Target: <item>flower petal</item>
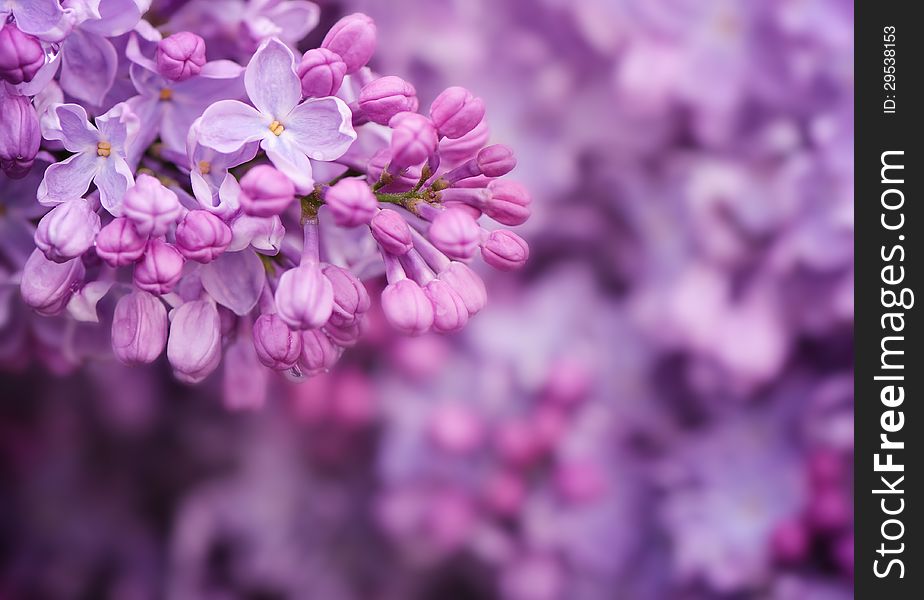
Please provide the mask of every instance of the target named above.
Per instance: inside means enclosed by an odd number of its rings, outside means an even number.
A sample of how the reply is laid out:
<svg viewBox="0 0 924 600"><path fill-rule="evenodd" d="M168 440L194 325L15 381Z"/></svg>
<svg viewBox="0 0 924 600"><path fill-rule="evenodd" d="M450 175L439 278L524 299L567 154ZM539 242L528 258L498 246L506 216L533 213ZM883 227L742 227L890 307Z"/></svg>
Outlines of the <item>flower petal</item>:
<svg viewBox="0 0 924 600"><path fill-rule="evenodd" d="M142 7L151 3L138 0L108 0L99 3L98 8L101 19L85 21L79 26L83 29L105 37L115 37L131 31L138 23L143 12Z"/></svg>
<svg viewBox="0 0 924 600"><path fill-rule="evenodd" d="M122 157L114 154L107 158L93 181L100 190L100 203L114 216L120 216L122 212L122 205L125 193L134 183L134 178L131 169Z"/></svg>
<svg viewBox="0 0 924 600"><path fill-rule="evenodd" d="M295 70L295 59L291 50L282 42L274 37L263 42L250 61L246 69L244 78L246 91L254 106L262 113L276 120L280 120L296 106L301 98L300 82Z"/></svg>
<svg viewBox="0 0 924 600"><path fill-rule="evenodd" d="M202 285L214 300L240 316L244 316L255 307L262 291L266 279L263 264L254 251L249 249L239 252L226 252L214 261L202 267L200 271Z"/></svg>
<svg viewBox="0 0 924 600"><path fill-rule="evenodd" d="M39 35L48 32L57 27L64 16L64 12L56 0L20 0L13 4L12 11L15 17L18 28L27 34Z"/></svg>
<svg viewBox="0 0 924 600"><path fill-rule="evenodd" d="M265 15L270 18L276 26L280 28L280 37L289 42L296 43L304 38L318 25L320 18L320 9L316 3L303 0L293 0L288 2L280 3L266 11Z"/></svg>
<svg viewBox="0 0 924 600"><path fill-rule="evenodd" d="M278 137L272 135L262 141L261 147L265 150L268 157L274 165L278 169L291 179L300 193L308 193L314 185L311 164L304 152L295 145L293 141L282 136Z"/></svg>
<svg viewBox="0 0 924 600"><path fill-rule="evenodd" d="M88 122L88 116L85 109L81 106L76 104L61 104L54 109L60 129L43 132L46 139L62 141L64 148L71 152L81 152L90 151L95 152L97 144L100 138L100 132Z"/></svg>
<svg viewBox="0 0 924 600"><path fill-rule="evenodd" d="M269 119L253 108L241 102L233 100L225 100L216 103L209 107L202 115L199 127L199 143L203 145L223 153L231 153L238 150L247 143L262 139L270 134L268 127L270 123Z"/></svg>
<svg viewBox="0 0 924 600"><path fill-rule="evenodd" d="M101 159L94 153L78 153L59 163L52 164L46 169L44 178L38 189L37 198L40 203L47 205L57 204L70 199L82 197L88 189L91 182L101 167Z"/></svg>
<svg viewBox="0 0 924 600"><path fill-rule="evenodd" d="M281 137L291 138L302 152L314 160L329 161L339 158L346 152L357 137L352 125L352 112L340 98L329 97L307 100L292 110L283 122L285 129Z"/></svg>
<svg viewBox="0 0 924 600"><path fill-rule="evenodd" d="M63 59L60 83L65 92L76 98L95 106L100 105L112 86L115 79L118 62L118 55L111 42L105 38L82 30L78 28L71 32L62 45Z"/></svg>

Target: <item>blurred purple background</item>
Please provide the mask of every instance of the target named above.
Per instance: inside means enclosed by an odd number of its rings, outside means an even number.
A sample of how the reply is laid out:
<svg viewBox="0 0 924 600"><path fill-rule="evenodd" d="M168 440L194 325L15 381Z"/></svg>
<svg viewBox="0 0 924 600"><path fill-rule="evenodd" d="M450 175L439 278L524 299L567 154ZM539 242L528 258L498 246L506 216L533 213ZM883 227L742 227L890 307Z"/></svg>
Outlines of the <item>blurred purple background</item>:
<svg viewBox="0 0 924 600"><path fill-rule="evenodd" d="M520 161L514 175L534 192L534 216L522 230L533 250L529 266L515 277L488 277L489 305L462 334L408 339L396 336L373 314L373 334L332 372L297 387L272 379L266 408L235 413L224 406L225 386L239 384L218 373L200 387L181 386L164 367L127 369L93 349L108 344L106 331L26 315L12 298L18 293L12 281L0 288L0 483L0 598L508 600L839 599L852 597L853 5L845 0L726 1L722 0L350 0L322 2L321 32L342 15L360 9L378 22L380 46L372 67L414 81L424 106L447 85L463 85L485 99L494 140L515 147ZM154 2L161 12L183 2Z"/></svg>

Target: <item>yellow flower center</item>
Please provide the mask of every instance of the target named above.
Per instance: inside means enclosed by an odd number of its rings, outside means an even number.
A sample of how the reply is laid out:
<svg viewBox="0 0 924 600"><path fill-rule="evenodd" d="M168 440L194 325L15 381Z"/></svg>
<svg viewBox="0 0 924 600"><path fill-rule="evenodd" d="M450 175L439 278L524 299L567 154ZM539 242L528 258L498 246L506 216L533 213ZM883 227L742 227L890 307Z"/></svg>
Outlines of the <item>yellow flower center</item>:
<svg viewBox="0 0 924 600"><path fill-rule="evenodd" d="M276 136L280 136L284 129L284 127L279 121L275 120L269 125L270 132L271 130Z"/></svg>
<svg viewBox="0 0 924 600"><path fill-rule="evenodd" d="M207 161L203 160L198 162L198 167L200 174L205 175L209 174L211 169L211 164Z"/></svg>
<svg viewBox="0 0 924 600"><path fill-rule="evenodd" d="M97 153L99 157L109 157L111 153L111 144L108 142L102 141L97 144Z"/></svg>
<svg viewBox="0 0 924 600"><path fill-rule="evenodd" d="M164 88L160 90L159 99L162 101L168 101L172 99L173 93L171 89L167 88Z"/></svg>

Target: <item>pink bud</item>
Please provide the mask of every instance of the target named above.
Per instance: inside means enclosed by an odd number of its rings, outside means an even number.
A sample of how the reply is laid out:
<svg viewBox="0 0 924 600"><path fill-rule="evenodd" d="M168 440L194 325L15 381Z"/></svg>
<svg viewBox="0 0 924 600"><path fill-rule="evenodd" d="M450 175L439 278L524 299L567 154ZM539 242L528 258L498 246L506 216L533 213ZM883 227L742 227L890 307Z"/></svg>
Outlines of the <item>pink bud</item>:
<svg viewBox="0 0 924 600"><path fill-rule="evenodd" d="M167 340L168 321L166 310L162 302L151 294L143 291L137 291L120 298L115 308L111 330L111 343L115 356L122 362L129 365L151 363L162 353Z"/></svg>
<svg viewBox="0 0 924 600"><path fill-rule="evenodd" d="M347 69L347 66L339 55L325 48L317 48L306 51L297 68L297 73L300 80L303 96L307 98L334 96L340 88Z"/></svg>
<svg viewBox="0 0 924 600"><path fill-rule="evenodd" d="M175 246L158 239L152 239L149 243L141 261L136 264L133 275L133 280L136 287L156 295L169 293L180 279L185 260Z"/></svg>
<svg viewBox="0 0 924 600"><path fill-rule="evenodd" d="M42 137L37 112L28 96L11 95L0 89L0 160L0 170L12 179L21 179L29 173L39 150ZM11 27L7 26L3 31Z"/></svg>
<svg viewBox="0 0 924 600"><path fill-rule="evenodd" d="M359 106L365 116L371 121L386 126L396 114L407 111L416 112L419 106L416 91L413 85L396 76L385 76L373 81L362 88L358 101Z"/></svg>
<svg viewBox="0 0 924 600"><path fill-rule="evenodd" d="M483 148L489 141L490 131L485 118L470 132L458 139L443 138L439 144L439 154L443 165L449 168L459 165L468 160L475 158L479 150Z"/></svg>
<svg viewBox="0 0 924 600"><path fill-rule="evenodd" d="M147 245L148 237L140 235L131 220L119 216L99 231L96 238L96 252L104 262L113 267L119 267L134 263L142 256Z"/></svg>
<svg viewBox="0 0 924 600"><path fill-rule="evenodd" d="M275 295L275 300L279 316L291 329L300 330L315 329L324 325L329 319L333 310L333 290L331 282L323 273L320 265L313 263L305 263L282 274Z"/></svg>
<svg viewBox="0 0 924 600"><path fill-rule="evenodd" d="M497 144L481 149L476 156L476 162L482 175L489 177L500 177L506 175L516 167L517 163L513 150L509 147L501 144Z"/></svg>
<svg viewBox="0 0 924 600"><path fill-rule="evenodd" d="M359 341L366 328L366 321L363 314L359 314L353 322L349 324L334 324L330 322L324 326L323 330L334 344L344 348L354 347Z"/></svg>
<svg viewBox="0 0 924 600"><path fill-rule="evenodd" d="M77 258L61 263L48 260L41 250L35 248L23 268L20 290L24 302L40 314L46 316L55 315L63 311L75 290L84 278L85 268L81 259Z"/></svg>
<svg viewBox="0 0 924 600"><path fill-rule="evenodd" d="M448 256L452 258L466 259L473 257L479 245L480 229L476 221L468 212L455 208L443 210L433 220L428 231L427 236L434 245Z"/></svg>
<svg viewBox="0 0 924 600"><path fill-rule="evenodd" d="M15 24L7 23L0 30L0 79L4 80L13 85L17 85L32 81L36 73L45 63L45 53L38 38L22 32ZM0 18L6 19L6 15Z"/></svg>
<svg viewBox="0 0 924 600"><path fill-rule="evenodd" d="M302 348L302 338L299 332L292 331L277 314L262 314L255 322L253 328L253 341L257 356L261 363L269 368L280 371L293 367L298 361Z"/></svg>
<svg viewBox="0 0 924 600"><path fill-rule="evenodd" d="M444 281L454 289L462 299L471 317L483 309L487 302L487 294L483 279L464 263L453 261L447 268L440 272L438 276L440 280Z"/></svg>
<svg viewBox="0 0 924 600"><path fill-rule="evenodd" d="M206 63L206 48L205 41L199 36L187 31L182 31L165 38L159 42L156 52L155 58L158 71L166 79L179 82L184 81L199 74Z"/></svg>
<svg viewBox="0 0 924 600"><path fill-rule="evenodd" d="M391 254L398 256L404 255L413 248L413 244L410 229L405 219L396 211L384 208L373 217L370 226L373 237L383 250Z"/></svg>
<svg viewBox="0 0 924 600"><path fill-rule="evenodd" d="M517 226L523 224L530 216L531 197L525 186L516 182L501 179L493 181L487 185L491 194L490 198L482 208L487 216L504 225L511 226Z"/></svg>
<svg viewBox="0 0 924 600"><path fill-rule="evenodd" d="M434 315L433 326L434 330L441 333L452 333L460 330L466 325L469 315L466 305L462 298L449 284L439 279L433 279L424 286L425 294L433 306Z"/></svg>
<svg viewBox="0 0 924 600"><path fill-rule="evenodd" d="M125 194L123 204L123 215L132 221L140 234L146 236L163 236L181 215L183 211L176 194L162 185L156 178L146 174L142 174L137 177L134 186L128 189Z"/></svg>
<svg viewBox="0 0 924 600"><path fill-rule="evenodd" d="M291 204L295 197L295 187L292 181L283 173L270 165L258 165L249 170L242 178L240 182L241 192L240 201L244 211L248 214L259 217L270 217L280 214Z"/></svg>
<svg viewBox="0 0 924 600"><path fill-rule="evenodd" d="M375 23L369 16L362 13L354 13L339 20L329 31L322 42L321 47L329 50L341 56L347 68L346 72L350 74L357 71L368 63L375 51L377 39L377 31Z"/></svg>
<svg viewBox="0 0 924 600"><path fill-rule="evenodd" d="M221 357L221 320L214 304L206 299L186 303L173 310L170 316L169 338L167 345L167 356L177 378L185 383L199 383L218 367Z"/></svg>
<svg viewBox="0 0 924 600"><path fill-rule="evenodd" d="M810 549L810 536L804 524L798 520L785 520L777 525L771 536L771 547L776 560L786 564L798 564L804 560Z"/></svg>
<svg viewBox="0 0 924 600"><path fill-rule="evenodd" d="M390 120L389 125L393 130L390 148L391 152L391 161L390 172L397 173L406 168L419 165L435 152L438 144L437 132L432 122L427 118L419 114L411 112L400 112Z"/></svg>
<svg viewBox="0 0 924 600"><path fill-rule="evenodd" d="M82 198L76 198L57 205L41 219L35 232L34 239L36 246L44 252L46 257L57 262L63 262L82 255L92 246L95 237L100 228L100 219L98 214L93 210L88 201Z"/></svg>
<svg viewBox="0 0 924 600"><path fill-rule="evenodd" d="M410 279L403 279L387 286L381 294L381 302L383 311L388 322L397 330L408 335L420 335L428 331L433 324L434 316L433 306L419 285Z"/></svg>
<svg viewBox="0 0 924 600"><path fill-rule="evenodd" d="M333 292L333 309L329 322L336 326L347 326L353 324L369 310L371 303L369 295L364 285L351 271L328 263L323 268L323 273L331 283Z"/></svg>
<svg viewBox="0 0 924 600"><path fill-rule="evenodd" d="M482 256L486 263L499 270L504 271L516 270L524 266L529 256L529 246L519 235L507 230L492 231L482 247Z"/></svg>
<svg viewBox="0 0 924 600"><path fill-rule="evenodd" d="M465 88L455 86L445 89L433 102L430 109L430 116L440 135L452 139L458 139L474 130L485 116L485 108L483 100L475 97Z"/></svg>
<svg viewBox="0 0 924 600"><path fill-rule="evenodd" d="M342 349L335 345L321 330L310 330L301 332L302 342L302 350L299 363L307 376L313 376L329 370L339 359L342 353Z"/></svg>
<svg viewBox="0 0 924 600"><path fill-rule="evenodd" d="M475 451L481 444L485 435L484 425L476 413L470 409L458 403L444 404L437 408L432 415L429 424L430 436L439 448L452 453L463 454Z"/></svg>
<svg viewBox="0 0 924 600"><path fill-rule="evenodd" d="M180 252L188 259L203 263L211 262L224 252L232 240L232 229L218 217L206 210L194 210L189 212L178 225L176 231L176 245Z"/></svg>
<svg viewBox="0 0 924 600"><path fill-rule="evenodd" d="M370 222L377 210L377 200L371 189L363 179L350 178L341 180L327 190L324 196L324 200L329 209L336 224L342 227L355 227Z"/></svg>

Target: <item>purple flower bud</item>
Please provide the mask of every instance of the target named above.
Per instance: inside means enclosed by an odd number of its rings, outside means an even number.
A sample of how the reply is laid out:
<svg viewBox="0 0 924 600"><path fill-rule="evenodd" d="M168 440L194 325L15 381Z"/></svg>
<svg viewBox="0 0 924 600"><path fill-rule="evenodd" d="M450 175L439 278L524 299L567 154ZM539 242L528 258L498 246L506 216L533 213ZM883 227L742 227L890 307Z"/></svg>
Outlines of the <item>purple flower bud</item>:
<svg viewBox="0 0 924 600"><path fill-rule="evenodd" d="M330 322L322 329L335 345L345 348L355 346L358 342L365 330L365 321L363 315L357 315L357 319L352 323L348 325L335 325Z"/></svg>
<svg viewBox="0 0 924 600"><path fill-rule="evenodd" d="M386 126L396 114L407 111L416 112L419 106L416 90L413 85L396 76L385 76L371 82L363 87L359 95L358 104L364 115L371 121Z"/></svg>
<svg viewBox="0 0 924 600"><path fill-rule="evenodd" d="M421 167L412 167L398 173L392 173L392 181L380 190L384 192L397 193L401 193L409 191L416 185L420 178L422 170ZM378 181L389 166L391 159L391 152L387 147L374 154L367 165L366 171L368 180L373 181Z"/></svg>
<svg viewBox="0 0 924 600"><path fill-rule="evenodd" d="M381 302L383 311L388 322L397 330L408 335L420 335L430 330L433 324L434 318L433 306L420 286L411 279L402 279L385 287L381 295Z"/></svg>
<svg viewBox="0 0 924 600"><path fill-rule="evenodd" d="M337 326L345 326L353 324L369 310L371 303L369 295L364 285L351 271L328 263L323 268L323 273L331 283L333 292L333 310L328 323Z"/></svg>
<svg viewBox="0 0 924 600"><path fill-rule="evenodd" d="M485 108L483 100L475 97L465 88L454 86L446 89L431 103L430 115L441 136L457 140L475 129L485 116Z"/></svg>
<svg viewBox="0 0 924 600"><path fill-rule="evenodd" d="M307 262L282 274L275 295L278 314L289 327L298 330L315 329L324 325L329 319L333 310L333 290L331 282L324 274L320 266L315 263Z"/></svg>
<svg viewBox="0 0 924 600"><path fill-rule="evenodd" d="M501 177L507 174L515 168L517 163L513 150L508 146L500 144L496 144L487 147L480 150L476 156L476 160L480 173L488 177Z"/></svg>
<svg viewBox="0 0 924 600"><path fill-rule="evenodd" d="M55 315L63 311L75 290L85 275L85 268L81 259L77 258L63 263L58 263L47 259L40 249L35 249L24 266L20 288L22 297L25 303L41 315L48 316Z"/></svg>
<svg viewBox="0 0 924 600"><path fill-rule="evenodd" d="M123 204L123 214L134 223L135 227L141 235L161 236L165 234L181 215L183 211L176 194L162 185L156 178L146 174L142 174L137 177L134 186L126 191Z"/></svg>
<svg viewBox="0 0 924 600"><path fill-rule="evenodd" d="M482 120L472 131L458 139L443 138L439 145L439 154L443 164L449 168L456 166L476 157L477 153L488 143L490 132L486 119Z"/></svg>
<svg viewBox="0 0 924 600"><path fill-rule="evenodd" d="M393 130L390 148L391 152L391 164L389 171L393 173L397 173L406 168L420 164L436 151L438 141L436 129L431 121L422 115L411 112L400 112L390 120L389 125Z"/></svg>
<svg viewBox="0 0 924 600"><path fill-rule="evenodd" d="M330 210L336 224L342 227L355 227L369 222L376 213L378 203L375 196L365 180L353 178L349 179L343 179L327 190L323 199Z"/></svg>
<svg viewBox="0 0 924 600"><path fill-rule="evenodd" d="M149 242L141 261L136 264L133 275L133 280L136 287L156 295L169 293L180 279L185 260L182 255L176 247L159 239L154 239Z"/></svg>
<svg viewBox="0 0 924 600"><path fill-rule="evenodd" d="M169 339L167 345L167 356L177 378L187 383L199 383L218 367L221 357L221 326L219 314L214 304L207 300L199 300L185 303L171 312L170 319Z"/></svg>
<svg viewBox="0 0 924 600"><path fill-rule="evenodd" d="M255 322L253 328L253 341L257 356L261 363L267 367L279 371L289 369L297 363L302 351L302 337L299 332L292 331L277 314L263 314Z"/></svg>
<svg viewBox="0 0 924 600"><path fill-rule="evenodd" d="M463 263L452 261L448 267L439 273L439 279L444 281L454 289L462 299L471 316L483 309L487 302L487 293L483 280L473 270Z"/></svg>
<svg viewBox="0 0 924 600"><path fill-rule="evenodd" d="M302 344L302 350L299 363L307 376L313 376L327 371L336 364L342 353L342 349L334 344L322 331L315 330L301 332Z"/></svg>
<svg viewBox="0 0 924 600"><path fill-rule="evenodd" d="M517 182L505 180L495 180L488 184L488 189L491 193L491 198L481 207L487 216L504 225L511 226L517 226L523 224L530 216L531 197L526 187Z"/></svg>
<svg viewBox="0 0 924 600"><path fill-rule="evenodd" d="M142 256L147 245L148 237L140 235L131 220L119 216L99 231L96 238L96 251L102 260L112 267L119 267L134 263Z"/></svg>
<svg viewBox="0 0 924 600"><path fill-rule="evenodd" d="M111 330L111 343L113 351L118 360L129 365L144 364L152 362L162 353L167 340L168 322L166 310L162 302L154 296L144 291L137 291L121 297L115 308Z"/></svg>
<svg viewBox="0 0 924 600"><path fill-rule="evenodd" d="M262 217L270 217L280 214L291 204L295 197L295 187L292 181L283 173L270 165L259 165L249 170L241 179L240 183L241 191L240 202L245 212L253 216Z"/></svg>
<svg viewBox="0 0 924 600"><path fill-rule="evenodd" d="M31 169L41 142L41 134L37 112L27 96L8 95L4 90L0 89L0 159L0 168L9 178L18 179L25 177ZM7 26L0 33L11 27Z"/></svg>
<svg viewBox="0 0 924 600"><path fill-rule="evenodd" d="M391 254L398 256L404 255L413 248L413 244L410 229L406 221L398 212L388 209L383 209L373 217L370 226L373 237L383 250Z"/></svg>
<svg viewBox="0 0 924 600"><path fill-rule="evenodd" d="M34 239L36 246L43 251L48 259L58 262L63 262L82 255L92 246L95 237L100 228L100 217L93 209L88 201L82 198L77 198L57 205L41 219L35 232Z"/></svg>
<svg viewBox="0 0 924 600"><path fill-rule="evenodd" d="M0 29L0 79L4 80L13 85L17 85L31 81L37 72L45 64L45 53L38 38L22 32L14 25L8 23Z"/></svg>
<svg viewBox="0 0 924 600"><path fill-rule="evenodd" d="M433 330L442 333L451 333L461 330L468 321L469 315L468 310L461 296L447 283L439 279L433 279L424 286L424 293L433 305L434 313Z"/></svg>
<svg viewBox="0 0 924 600"><path fill-rule="evenodd" d="M433 220L428 231L428 237L435 246L449 257L463 259L471 258L477 250L480 236L480 229L474 218L468 212L455 208L443 210Z"/></svg>
<svg viewBox="0 0 924 600"><path fill-rule="evenodd" d="M346 65L346 72L350 74L357 71L368 63L375 51L377 40L377 28L372 18L362 13L355 13L342 18L330 29L322 42L321 47L338 54Z"/></svg>
<svg viewBox="0 0 924 600"><path fill-rule="evenodd" d="M339 55L325 48L317 48L306 51L297 68L297 73L300 80L303 96L307 98L334 96L340 88L347 69L346 65Z"/></svg>
<svg viewBox="0 0 924 600"><path fill-rule="evenodd" d="M499 270L506 271L515 270L523 267L529 256L529 246L519 235L507 230L492 231L482 247L482 255L486 263Z"/></svg>
<svg viewBox="0 0 924 600"><path fill-rule="evenodd" d="M180 252L188 259L203 263L208 263L214 260L226 250L232 239L232 229L218 217L207 210L194 210L187 213L176 229L176 245Z"/></svg>
<svg viewBox="0 0 924 600"><path fill-rule="evenodd" d="M158 71L166 79L179 82L184 81L199 74L206 63L206 43L200 36L187 31L182 31L163 39L158 45L155 58Z"/></svg>

